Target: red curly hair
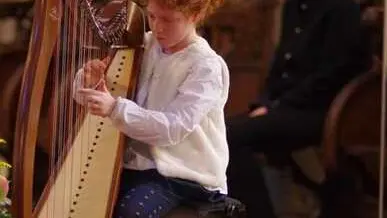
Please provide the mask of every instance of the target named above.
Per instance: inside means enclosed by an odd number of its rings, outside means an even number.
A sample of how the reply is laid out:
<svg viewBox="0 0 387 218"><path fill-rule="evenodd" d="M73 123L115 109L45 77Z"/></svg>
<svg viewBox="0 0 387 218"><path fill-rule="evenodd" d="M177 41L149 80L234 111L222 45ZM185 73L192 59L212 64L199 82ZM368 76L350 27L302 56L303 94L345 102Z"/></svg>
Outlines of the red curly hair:
<svg viewBox="0 0 387 218"><path fill-rule="evenodd" d="M196 15L198 15L203 19L208 16L212 14L215 10L223 4L224 0L153 0L155 1L159 4L165 6L170 9L180 11L187 16Z"/></svg>

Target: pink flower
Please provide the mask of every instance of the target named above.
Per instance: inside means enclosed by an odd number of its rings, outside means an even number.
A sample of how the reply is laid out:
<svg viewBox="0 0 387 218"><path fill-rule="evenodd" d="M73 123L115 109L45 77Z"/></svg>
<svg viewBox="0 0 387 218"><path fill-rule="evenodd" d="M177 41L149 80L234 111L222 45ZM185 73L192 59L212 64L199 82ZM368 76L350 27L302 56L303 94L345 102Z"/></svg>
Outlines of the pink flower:
<svg viewBox="0 0 387 218"><path fill-rule="evenodd" d="M7 178L1 175L0 176L0 200L4 200L4 199L7 195L9 191L9 182Z"/></svg>

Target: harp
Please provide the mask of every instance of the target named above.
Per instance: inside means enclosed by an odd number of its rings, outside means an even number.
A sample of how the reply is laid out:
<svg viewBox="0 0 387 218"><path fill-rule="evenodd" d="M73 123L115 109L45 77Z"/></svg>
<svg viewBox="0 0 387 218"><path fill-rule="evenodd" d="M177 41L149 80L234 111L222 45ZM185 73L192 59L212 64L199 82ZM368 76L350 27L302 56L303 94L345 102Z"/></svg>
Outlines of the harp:
<svg viewBox="0 0 387 218"><path fill-rule="evenodd" d="M81 106L76 104L72 95L74 79L77 71L88 61L92 59L110 57L110 62L105 73L104 78L112 95L133 98L139 67L142 55L145 24L142 8L130 0L41 0L35 2L33 27L22 82L22 87L17 110L13 156L12 216L16 218L47 217L63 218L110 217L112 216L121 168L121 151L126 138L115 129L109 119L91 115ZM39 149L47 161L35 157ZM38 180L36 174L42 178Z"/></svg>

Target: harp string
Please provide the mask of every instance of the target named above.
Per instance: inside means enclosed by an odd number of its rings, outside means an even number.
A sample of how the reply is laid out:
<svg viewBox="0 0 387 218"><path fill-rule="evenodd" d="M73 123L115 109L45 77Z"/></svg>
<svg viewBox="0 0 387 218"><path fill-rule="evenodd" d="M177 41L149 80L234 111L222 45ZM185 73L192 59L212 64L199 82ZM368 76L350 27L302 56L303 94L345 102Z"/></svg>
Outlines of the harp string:
<svg viewBox="0 0 387 218"><path fill-rule="evenodd" d="M54 123L49 127L53 128L50 146L49 147L51 151L50 154L50 163L49 170L50 168L49 179L48 183L51 186L54 182L54 178L50 176L55 174L57 167L55 159L57 154L57 144L59 147L59 141L60 135L59 135L61 127L57 125L59 122L54 118L58 117L60 106L58 105L60 97L59 95L60 93L58 89L59 85L59 81L61 69L61 57L62 53L61 46L62 40L60 37L57 43L56 42L54 67L54 72L48 75L48 81L53 81L52 85L47 88L52 94L48 94L48 101L55 103L49 107L49 112L48 113L52 118L49 119ZM55 209L55 202L49 201L48 202L47 208L46 212L48 217L52 216ZM60 28L58 28L58 37L61 36L62 32ZM56 190L53 190L53 195L55 195ZM65 11L62 12L65 14Z"/></svg>
<svg viewBox="0 0 387 218"><path fill-rule="evenodd" d="M60 152L59 150L60 164L57 166L61 166L64 162L66 151L67 150L66 143L66 137L69 133L67 127L66 119L68 110L66 95L68 90L65 90L66 86L67 78L66 80L66 75L68 71L69 60L69 56L73 55L71 50L68 48L70 37L69 39L70 25L70 13L69 9L71 6L70 7L66 7L63 19L64 19L63 32L63 37L62 52L63 50L62 59L62 70L60 74L60 97L59 101L60 101L59 107L60 115L59 120L60 124L60 139L59 146ZM66 189L67 183L63 187L64 190L57 190L56 194L62 193L60 192L66 193ZM63 170L67 178L68 171L67 167L64 167ZM60 200L65 203L65 193ZM65 214L64 211L59 211L63 214ZM55 206L57 202L54 202Z"/></svg>
<svg viewBox="0 0 387 218"><path fill-rule="evenodd" d="M56 87L55 93L58 97L57 102L54 106L55 110L57 111L54 120L56 121L55 125L59 128L57 134L58 138L53 142L57 143L52 146L54 155L53 158L55 162L54 175L60 171L62 167L63 159L64 146L65 130L65 117L66 113L65 94L65 87L63 83L65 80L64 76L67 69L67 65L68 61L67 59L68 55L71 55L67 46L68 42L68 29L69 25L68 21L69 17L69 11L66 4L63 4L62 24L61 26L62 30L59 36L60 41L57 43L60 47L57 49L61 52L58 57L59 59L57 65L60 65L59 70L55 77L55 86ZM52 206L51 210L48 210L53 216L56 210L58 212L55 208L57 204L55 195L58 194L60 197L60 193L66 190L53 190L53 199ZM64 167L64 173L67 173ZM59 200L64 201L64 198ZM60 211L62 214L64 212Z"/></svg>
<svg viewBox="0 0 387 218"><path fill-rule="evenodd" d="M73 76L75 68L74 61L77 54L77 49L75 43L77 36L77 26L75 25L77 20L77 14L78 8L77 1L71 1L71 6L67 8L72 11L68 13L69 18L67 27L69 31L67 34L67 47L71 50L67 53L71 54L66 56L68 62L66 66L67 70L63 72L66 74L65 79L66 77L65 83L66 87L63 94L67 95L62 99L66 99L65 105L67 106L66 111L66 120L65 130L64 130L67 134L64 140L64 154L67 154L70 150L71 139L73 138L73 117L74 105L72 99L72 90L71 81L73 80ZM67 199L62 199L69 201L69 205L71 205L72 201L71 191L75 185L73 184L72 173L73 169L74 169L73 165L70 165L68 170L66 167L67 172L65 172L67 178L71 178L67 181L70 183L65 185L63 192L70 192L70 197ZM70 158L72 164L75 162L72 154L69 158Z"/></svg>
<svg viewBox="0 0 387 218"><path fill-rule="evenodd" d="M53 121L51 126L52 130L50 160L50 175L55 175L62 169L62 165L70 148L71 144L72 134L74 130L73 124L74 116L74 106L71 93L72 90L71 81L75 73L75 69L77 65L75 62L79 47L77 44L77 38L79 34L78 28L76 24L79 8L76 1L72 2L63 2L62 21L61 26L58 30L59 41L58 39L54 63L53 73L51 75L53 83L48 90L52 91L49 98L50 98L53 105L50 104L52 120ZM66 184L63 186L64 190L52 190L53 195L55 200L55 195L63 192L67 192L73 189L72 178L72 165L68 168L64 168L64 173L69 180L70 184ZM55 206L58 202L51 201L53 202L48 202L47 217L52 217L57 210ZM54 183L55 177L50 177L49 186ZM61 195L64 197L60 200L71 200L71 196L69 199L65 199L65 195ZM65 211L60 211L64 213L65 215Z"/></svg>
<svg viewBox="0 0 387 218"><path fill-rule="evenodd" d="M50 118L48 131L50 135L49 140L49 175L57 175L61 169L66 178L66 183L63 187L55 186L57 190L51 189L52 199L56 199L55 195L59 195L61 201L70 201L68 205L72 205L75 194L78 190L78 186L82 185L82 178L86 176L82 170L90 160L86 157L93 147L94 139L91 131L87 131L92 128L90 120L78 118L85 116L85 108L78 105L73 99L73 82L78 71L82 67L89 61L93 59L103 59L106 54L103 46L99 45L102 41L95 38L99 37L90 25L94 25L89 22L87 12L82 9L80 0L62 0L62 21L57 33L58 39L52 61L51 73L49 75L50 84L47 84L48 98L50 103L48 113ZM89 137L82 137L80 153L72 153L69 157L71 147L76 134L84 135ZM61 203L49 199L46 212L47 217L53 217L55 213L60 212L67 213L67 211L59 211L55 206ZM49 176L48 186L52 186L55 182L55 176ZM67 167L61 168L68 157L71 164ZM75 174L81 181L75 181ZM85 127L82 132L78 132L81 128L81 126Z"/></svg>
<svg viewBox="0 0 387 218"><path fill-rule="evenodd" d="M81 10L80 13L80 21L78 22L80 26L80 43L79 41L80 56L78 65L81 67L82 66L85 64L85 60L86 52L83 48L83 46L85 42L85 36L86 32L85 27L86 17L84 11ZM80 121L76 123L77 128L79 129L81 125L82 122ZM78 172L79 176L79 178L82 178L82 172ZM80 107L78 111L80 113L82 109ZM82 141L82 144L87 143ZM83 83L86 81L82 81ZM81 162L83 161L81 158ZM84 83L83 86L85 85ZM79 9L79 6L78 7Z"/></svg>
<svg viewBox="0 0 387 218"><path fill-rule="evenodd" d="M76 72L79 67L79 63L77 63L77 58L75 57L79 57L79 44L77 47L76 40L72 40L72 47L73 51L78 51L78 53L73 55L72 58L72 67L70 73L71 73L70 77L72 81L74 80ZM74 102L75 101L70 101L71 107L71 113L70 122L74 123L75 127L75 128L70 128L69 132L73 133L78 129L74 120L76 120L76 114L81 112L77 106ZM80 8L77 0L74 2L75 8L74 12L75 10L74 17L74 24L78 23L80 14L79 12ZM71 182L70 187L72 191L73 187L77 185L73 183L73 176L72 178L73 173L72 172L74 168L75 170L74 163L74 158L72 155L72 161L70 181ZM79 27L78 29L76 25L73 25L73 33L72 35L73 39L76 39L79 35ZM73 93L72 87L73 89L72 83L69 83L69 89L71 90L70 95ZM70 127L73 127L73 125L70 125ZM72 98L72 96L69 97Z"/></svg>
<svg viewBox="0 0 387 218"><path fill-rule="evenodd" d="M69 69L66 73L68 73L66 93L64 92L67 96L64 98L69 100L66 102L68 106L66 110L67 118L66 120L68 129L66 131L70 134L66 137L65 144L65 154L69 154L73 140L78 128L76 125L75 120L77 120L78 112L81 113L81 110L77 109L77 106L72 98L72 82L79 67L79 63L76 62L78 56L80 52L80 46L75 42L79 41L82 44L82 40L77 40L81 37L80 33L80 29L83 28L80 24L84 21L79 16L80 7L79 6L78 1L73 1L71 6L72 14L70 11L69 15L71 16L71 23L68 25L71 27L71 31L68 35L69 38L71 38L69 46L71 50L69 58L70 58L68 65ZM76 153L72 153L69 157L71 165L69 166L67 176L69 184L66 184L64 192L69 192L68 196L69 205L72 205L74 200L74 189L80 184L74 184L73 175L73 171L77 169L75 166ZM79 62L81 63L84 61L80 58Z"/></svg>

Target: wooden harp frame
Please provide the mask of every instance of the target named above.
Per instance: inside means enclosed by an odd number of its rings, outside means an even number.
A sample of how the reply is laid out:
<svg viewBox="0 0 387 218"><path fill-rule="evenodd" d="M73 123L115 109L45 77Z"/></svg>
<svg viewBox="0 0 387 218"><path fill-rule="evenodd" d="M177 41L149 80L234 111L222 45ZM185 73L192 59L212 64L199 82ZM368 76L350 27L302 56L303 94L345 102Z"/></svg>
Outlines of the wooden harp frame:
<svg viewBox="0 0 387 218"><path fill-rule="evenodd" d="M34 208L33 203L33 185L35 153L38 135L39 117L41 113L44 89L50 67L50 63L54 53L55 47L60 39L58 31L63 18L61 14L64 7L68 7L68 0L63 1L57 0L35 0L34 19L27 59L24 70L21 91L18 104L13 152L12 215L15 218L48 217L40 212L46 207L45 203L51 196L50 191L56 182L61 177L60 172L50 175L49 181L55 181L50 185L46 186L41 197ZM125 97L133 98L136 87L138 74L142 57L145 26L144 14L139 6L130 0L123 0L128 2L128 21L121 39L120 44L114 43L110 45L114 55L107 71L107 75L115 76L116 71L120 66L125 71L130 71L120 83L129 83L123 85L126 89L120 89L116 95ZM108 195L104 197L108 202L100 202L105 205L105 213L100 213L96 217L111 217L119 184L119 175L121 171L121 156L125 136L118 132L118 137L114 161L108 180L110 180ZM71 202L65 209L67 214L62 217L83 217L72 210ZM99 118L94 117L92 122L100 122ZM94 209L86 208L85 211ZM76 141L72 147L76 147ZM66 198L74 198L73 195ZM94 178L98 178L97 173Z"/></svg>

